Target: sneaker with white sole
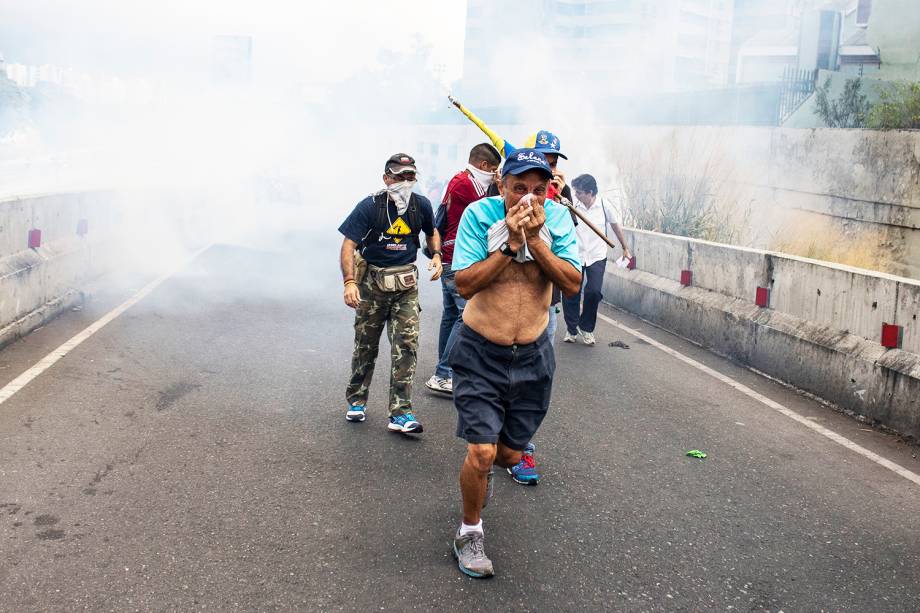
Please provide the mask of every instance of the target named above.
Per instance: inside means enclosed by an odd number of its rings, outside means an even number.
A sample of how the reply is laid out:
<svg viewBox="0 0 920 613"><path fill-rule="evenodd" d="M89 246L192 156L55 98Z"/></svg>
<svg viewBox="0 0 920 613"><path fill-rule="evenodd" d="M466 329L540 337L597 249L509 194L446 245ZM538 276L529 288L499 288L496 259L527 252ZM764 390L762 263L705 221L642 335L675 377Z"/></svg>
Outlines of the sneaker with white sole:
<svg viewBox="0 0 920 613"><path fill-rule="evenodd" d="M507 469L507 471L512 477L515 482L524 485L537 485L539 481L540 476L536 468L534 459L535 447L533 443L529 442L526 446L522 454L521 459L516 465Z"/></svg>
<svg viewBox="0 0 920 613"><path fill-rule="evenodd" d="M568 343L576 343L577 341L577 335L566 332L565 336L564 334L563 342Z"/></svg>
<svg viewBox="0 0 920 613"><path fill-rule="evenodd" d="M493 576L494 572L492 563L484 552L484 534L480 532L471 532L462 536L458 529L452 544L452 553L457 560L459 569L468 576L476 578L484 578Z"/></svg>
<svg viewBox="0 0 920 613"><path fill-rule="evenodd" d="M408 412L403 414L390 417L387 429L391 431L407 434L417 434L423 432L423 426L416 420L411 412Z"/></svg>
<svg viewBox="0 0 920 613"><path fill-rule="evenodd" d="M582 332L583 340L584 344L591 346L596 344L596 340L593 332Z"/></svg>
<svg viewBox="0 0 920 613"><path fill-rule="evenodd" d="M353 405L349 405L346 415L346 420L350 422L363 422L366 418L366 406L362 404L355 404Z"/></svg>
<svg viewBox="0 0 920 613"><path fill-rule="evenodd" d="M443 378L436 375L433 375L425 384L427 388L437 393L448 395L452 395L452 379L448 378Z"/></svg>

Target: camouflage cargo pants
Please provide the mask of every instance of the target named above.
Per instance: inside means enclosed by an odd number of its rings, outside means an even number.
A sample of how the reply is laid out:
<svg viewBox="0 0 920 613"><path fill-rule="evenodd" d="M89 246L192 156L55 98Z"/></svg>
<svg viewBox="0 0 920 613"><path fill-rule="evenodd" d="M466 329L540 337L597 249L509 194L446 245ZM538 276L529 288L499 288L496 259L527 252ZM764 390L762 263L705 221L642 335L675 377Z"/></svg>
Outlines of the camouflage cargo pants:
<svg viewBox="0 0 920 613"><path fill-rule="evenodd" d="M419 301L417 288L402 292L381 292L371 279L368 273L360 286L361 302L356 310L354 351L352 361L351 377L346 390L346 400L351 404L366 404L378 352L381 333L386 325L391 349L391 365L389 399L389 411L391 416L411 411L411 399L412 383L415 371L419 332Z"/></svg>

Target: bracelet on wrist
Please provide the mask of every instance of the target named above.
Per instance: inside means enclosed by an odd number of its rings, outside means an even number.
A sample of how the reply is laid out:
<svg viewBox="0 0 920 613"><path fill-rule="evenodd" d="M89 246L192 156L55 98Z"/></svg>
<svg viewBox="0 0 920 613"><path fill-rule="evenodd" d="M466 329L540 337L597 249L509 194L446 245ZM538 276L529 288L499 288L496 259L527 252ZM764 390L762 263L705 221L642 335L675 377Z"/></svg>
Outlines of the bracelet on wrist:
<svg viewBox="0 0 920 613"><path fill-rule="evenodd" d="M344 281L344 286L346 287L351 284L357 285L357 282L353 279L349 279Z"/></svg>

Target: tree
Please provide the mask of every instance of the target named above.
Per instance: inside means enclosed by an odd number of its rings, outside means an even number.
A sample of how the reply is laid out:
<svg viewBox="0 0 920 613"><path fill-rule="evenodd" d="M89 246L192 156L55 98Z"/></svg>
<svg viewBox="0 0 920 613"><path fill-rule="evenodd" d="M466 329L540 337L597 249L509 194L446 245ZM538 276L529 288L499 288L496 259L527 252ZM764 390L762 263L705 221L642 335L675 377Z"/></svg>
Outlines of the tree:
<svg viewBox="0 0 920 613"><path fill-rule="evenodd" d="M862 83L860 79L847 79L843 91L837 100L829 100L831 80L829 76L823 86L818 88L816 92L816 107L815 114L819 116L828 128L866 128L871 106L866 95L861 93Z"/></svg>
<svg viewBox="0 0 920 613"><path fill-rule="evenodd" d="M869 127L876 129L920 129L920 82L898 81L887 87L880 89L880 102L873 107L869 115L868 122Z"/></svg>

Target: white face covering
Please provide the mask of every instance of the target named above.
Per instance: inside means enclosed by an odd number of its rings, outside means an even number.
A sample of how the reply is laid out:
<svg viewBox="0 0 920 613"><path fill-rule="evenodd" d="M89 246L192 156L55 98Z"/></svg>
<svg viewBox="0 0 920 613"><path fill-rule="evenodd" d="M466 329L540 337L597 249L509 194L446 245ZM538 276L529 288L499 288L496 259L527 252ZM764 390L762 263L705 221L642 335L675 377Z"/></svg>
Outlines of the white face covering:
<svg viewBox="0 0 920 613"><path fill-rule="evenodd" d="M493 182L495 175L492 173L483 171L468 163L467 169L475 180L481 186L483 190L487 190Z"/></svg>
<svg viewBox="0 0 920 613"><path fill-rule="evenodd" d="M408 207L411 194L414 187L418 181L403 181L391 184L386 187L386 191L392 199L396 205L398 215L404 214Z"/></svg>

